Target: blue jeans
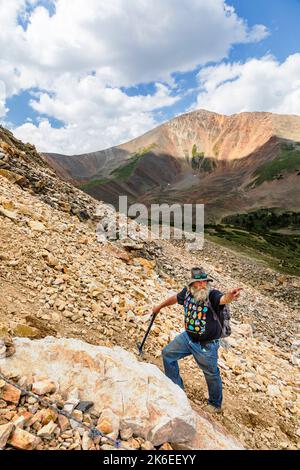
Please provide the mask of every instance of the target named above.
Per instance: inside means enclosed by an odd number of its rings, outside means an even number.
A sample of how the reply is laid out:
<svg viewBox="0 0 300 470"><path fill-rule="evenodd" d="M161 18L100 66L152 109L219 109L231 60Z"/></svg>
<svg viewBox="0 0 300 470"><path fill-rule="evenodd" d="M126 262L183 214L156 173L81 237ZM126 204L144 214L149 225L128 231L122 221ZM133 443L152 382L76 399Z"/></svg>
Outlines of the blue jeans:
<svg viewBox="0 0 300 470"><path fill-rule="evenodd" d="M205 346L201 346L200 343L193 343L186 332L180 334L162 350L163 361L166 375L169 378L183 389L184 389L183 382L179 372L178 360L187 356L192 355L203 372L207 383L209 395L209 403L215 407L220 408L222 403L222 382L218 365L218 356L219 340L215 340L206 344Z"/></svg>

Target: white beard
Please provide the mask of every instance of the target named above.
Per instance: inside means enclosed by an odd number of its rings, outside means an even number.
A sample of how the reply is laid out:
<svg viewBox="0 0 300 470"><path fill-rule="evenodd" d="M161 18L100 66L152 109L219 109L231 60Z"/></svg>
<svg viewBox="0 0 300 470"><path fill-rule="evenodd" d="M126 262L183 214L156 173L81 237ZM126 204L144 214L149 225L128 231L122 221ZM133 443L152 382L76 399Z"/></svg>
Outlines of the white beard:
<svg viewBox="0 0 300 470"><path fill-rule="evenodd" d="M190 289L192 295L196 301L197 302L201 302L205 301L208 297L209 289L208 287L202 288L196 288L193 286L191 286Z"/></svg>

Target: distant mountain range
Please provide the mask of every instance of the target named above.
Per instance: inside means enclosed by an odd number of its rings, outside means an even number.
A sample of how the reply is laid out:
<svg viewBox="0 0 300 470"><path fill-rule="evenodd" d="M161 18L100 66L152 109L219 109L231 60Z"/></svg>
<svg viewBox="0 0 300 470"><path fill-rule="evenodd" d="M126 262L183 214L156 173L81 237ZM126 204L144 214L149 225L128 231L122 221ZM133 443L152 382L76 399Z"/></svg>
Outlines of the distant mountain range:
<svg viewBox="0 0 300 470"><path fill-rule="evenodd" d="M277 208L286 211L300 211L300 116L292 115L280 115L262 112L248 112L227 116L203 110L199 110L179 116L128 143L93 153L71 156L49 153L42 155L60 177L76 185L97 199L117 205L119 195L128 195L129 203L140 202L147 204L155 203L204 203L206 223L219 223L223 217L264 208Z"/></svg>

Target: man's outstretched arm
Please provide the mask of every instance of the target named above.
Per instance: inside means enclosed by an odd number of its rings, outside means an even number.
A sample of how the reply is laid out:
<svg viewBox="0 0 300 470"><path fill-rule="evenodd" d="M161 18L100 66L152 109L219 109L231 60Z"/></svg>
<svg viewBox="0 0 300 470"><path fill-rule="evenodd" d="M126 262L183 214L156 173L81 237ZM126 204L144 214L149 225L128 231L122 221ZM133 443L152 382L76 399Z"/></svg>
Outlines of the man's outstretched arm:
<svg viewBox="0 0 300 470"><path fill-rule="evenodd" d="M164 308L165 307L173 305L177 303L177 296L176 294L172 296L171 296L158 305L153 307L152 313L156 315L157 314L161 311L160 310Z"/></svg>
<svg viewBox="0 0 300 470"><path fill-rule="evenodd" d="M236 288L229 291L222 296L219 303L221 305L227 304L238 299L240 294L240 291L243 289L241 288Z"/></svg>

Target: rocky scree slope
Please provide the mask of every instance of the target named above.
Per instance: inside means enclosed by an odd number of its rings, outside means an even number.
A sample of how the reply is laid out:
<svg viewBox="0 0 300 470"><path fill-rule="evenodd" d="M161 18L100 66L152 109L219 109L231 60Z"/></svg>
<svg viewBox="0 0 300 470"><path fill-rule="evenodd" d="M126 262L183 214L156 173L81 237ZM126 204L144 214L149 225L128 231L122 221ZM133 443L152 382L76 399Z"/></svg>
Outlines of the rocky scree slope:
<svg viewBox="0 0 300 470"><path fill-rule="evenodd" d="M1 249L0 254L0 278L3 297L0 307L0 319L3 329L11 331L14 336L70 338L78 338L90 344L109 347L120 346L133 354L137 353L136 340L141 338L147 327L147 318L141 314L151 311L151 306L181 288L190 268L197 264L203 265L216 279L216 287L224 290L239 285L245 288L240 300L232 305L233 321L233 335L223 343L220 353L220 363L224 384L224 412L213 419L248 448L297 448L300 432L298 423L299 407L299 384L297 377L299 362L299 332L296 327L298 312L291 301L285 303L283 316L284 289L278 274L239 257L210 243L199 253L190 253L165 241L145 242L137 231L128 239L115 242L98 243L93 215L87 221L60 206L60 196L72 202L73 196L79 206L95 207L95 202L86 195L57 180L41 165L32 169L18 157L10 157L13 152L5 147L2 158L9 166L12 174L29 167L28 182L32 171L47 182L44 192L35 191L35 182L22 187L6 173L1 175L0 226ZM144 359L161 367L160 350L182 327L182 312L180 306L166 309L159 315L148 340ZM206 387L201 373L191 359L182 360L182 371L192 406L199 412L205 406ZM262 279L266 273L278 288L281 297L275 298L272 292L253 285L253 280L258 272ZM103 203L98 214L98 219L107 213L108 209ZM4 402L3 424L9 421ZM296 278L288 277L288 283L295 282L295 289L299 289ZM249 275L239 276L244 268Z"/></svg>

